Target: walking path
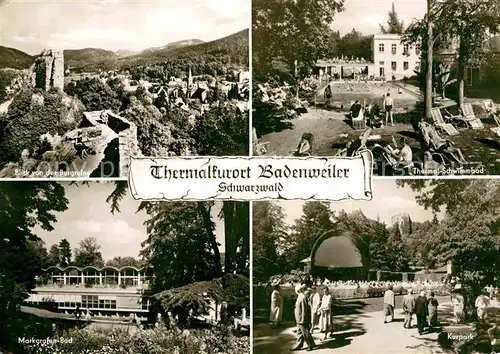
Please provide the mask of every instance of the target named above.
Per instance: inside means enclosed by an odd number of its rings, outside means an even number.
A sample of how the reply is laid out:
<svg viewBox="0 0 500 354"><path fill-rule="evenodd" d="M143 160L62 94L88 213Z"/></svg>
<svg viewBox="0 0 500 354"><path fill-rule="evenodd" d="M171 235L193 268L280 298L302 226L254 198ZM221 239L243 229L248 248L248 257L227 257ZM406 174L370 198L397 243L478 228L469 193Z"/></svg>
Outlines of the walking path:
<svg viewBox="0 0 500 354"><path fill-rule="evenodd" d="M441 348L438 342L439 337L443 341L442 335L447 337L449 333L465 336L474 332L469 326L461 325L449 325L452 308L450 303L446 303L439 306L439 318L442 324L449 324L442 328L446 333L431 332L419 335L416 328L416 318L412 319L412 329L404 329L403 324L403 315L400 308L395 310L395 321L384 324L382 312L372 312L359 315L340 316L334 317L335 328L339 328L339 321L341 329L334 331L334 339L328 339L324 342L320 341L323 335L319 333L312 334L318 348L312 352L320 354L325 353L362 353L427 354L441 354L450 352ZM271 329L269 324L254 325L254 333L253 350L254 354L273 353L289 353L297 336L293 333L294 327L289 327L285 329ZM492 301L492 307L500 307L497 301ZM306 353L305 349L295 353Z"/></svg>

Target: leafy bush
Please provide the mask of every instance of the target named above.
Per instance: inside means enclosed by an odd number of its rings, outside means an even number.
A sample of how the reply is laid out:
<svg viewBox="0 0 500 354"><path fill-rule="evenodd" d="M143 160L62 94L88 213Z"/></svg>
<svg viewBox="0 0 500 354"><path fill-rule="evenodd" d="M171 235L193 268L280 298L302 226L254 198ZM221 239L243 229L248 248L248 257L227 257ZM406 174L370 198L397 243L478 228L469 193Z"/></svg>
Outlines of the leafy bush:
<svg viewBox="0 0 500 354"><path fill-rule="evenodd" d="M121 107L122 103L119 98L119 94L112 89L109 85L96 78L83 78L85 79L70 82L65 88L65 92L69 95L76 97L83 103L87 111L111 110L116 111Z"/></svg>
<svg viewBox="0 0 500 354"><path fill-rule="evenodd" d="M212 330L198 330L160 329L140 330L132 335L123 330L107 330L84 328L86 329L73 329L66 332L59 337L55 337L53 341L42 344L33 345L25 347L27 354L77 354L81 353L96 354L179 354L216 354L221 353L232 354L249 353L250 342L248 337L236 338L229 329L224 327Z"/></svg>
<svg viewBox="0 0 500 354"><path fill-rule="evenodd" d="M2 140L0 143L0 160L9 161L18 161L23 150L28 149L31 153L38 154L39 150L47 147L40 138L44 134L61 135L77 127L80 123L83 117L83 107L75 101L68 100L64 94L59 92L51 93L40 90L24 90L17 95L10 106L8 112L0 126L3 127L1 134Z"/></svg>

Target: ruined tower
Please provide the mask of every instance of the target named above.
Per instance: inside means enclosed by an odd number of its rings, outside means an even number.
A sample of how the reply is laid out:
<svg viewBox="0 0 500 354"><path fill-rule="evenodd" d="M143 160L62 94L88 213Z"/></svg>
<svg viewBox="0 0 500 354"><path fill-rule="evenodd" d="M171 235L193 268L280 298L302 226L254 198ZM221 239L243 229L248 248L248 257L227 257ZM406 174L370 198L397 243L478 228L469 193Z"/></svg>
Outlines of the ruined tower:
<svg viewBox="0 0 500 354"><path fill-rule="evenodd" d="M64 86L64 58L62 50L56 50L50 49L42 52L40 56L36 60L34 68L36 77L36 87L47 91L53 87L63 90Z"/></svg>

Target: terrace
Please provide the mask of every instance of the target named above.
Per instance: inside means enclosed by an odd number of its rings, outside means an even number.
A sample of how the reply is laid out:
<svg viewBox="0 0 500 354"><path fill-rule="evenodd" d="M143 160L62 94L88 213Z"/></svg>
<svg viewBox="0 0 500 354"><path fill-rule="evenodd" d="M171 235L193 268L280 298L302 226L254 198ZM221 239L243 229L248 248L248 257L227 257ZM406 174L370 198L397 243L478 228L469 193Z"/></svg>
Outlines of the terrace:
<svg viewBox="0 0 500 354"><path fill-rule="evenodd" d="M87 287L108 289L111 288L121 288L134 287L147 288L154 276L151 268L123 267L119 269L114 267L104 267L100 269L95 267L90 266L82 268L71 266L64 268L53 266L44 270L45 274L38 279L37 284L38 288L55 287L63 287L66 289Z"/></svg>

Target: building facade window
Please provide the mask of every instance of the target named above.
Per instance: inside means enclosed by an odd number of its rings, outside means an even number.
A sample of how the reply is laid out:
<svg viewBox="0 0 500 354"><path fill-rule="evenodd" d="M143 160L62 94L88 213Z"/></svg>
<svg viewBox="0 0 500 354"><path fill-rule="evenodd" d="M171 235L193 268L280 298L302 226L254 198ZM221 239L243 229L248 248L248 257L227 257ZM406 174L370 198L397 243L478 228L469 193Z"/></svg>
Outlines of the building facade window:
<svg viewBox="0 0 500 354"><path fill-rule="evenodd" d="M379 52L384 52L384 48L385 50L384 45L385 44L379 44L378 48L379 46Z"/></svg>
<svg viewBox="0 0 500 354"><path fill-rule="evenodd" d="M379 65L383 66L385 63L384 61L379 61Z"/></svg>
<svg viewBox="0 0 500 354"><path fill-rule="evenodd" d="M404 44L403 49L404 47L403 52L403 54L406 55L410 54L409 53L409 46L408 44Z"/></svg>
<svg viewBox="0 0 500 354"><path fill-rule="evenodd" d="M415 46L415 50L417 55L420 55L421 51L421 44L419 43L418 42Z"/></svg>
<svg viewBox="0 0 500 354"><path fill-rule="evenodd" d="M397 64L394 60L392 63L391 61L391 68L393 71L397 70Z"/></svg>
<svg viewBox="0 0 500 354"><path fill-rule="evenodd" d="M405 71L408 70L409 66L409 63L405 61L404 63L403 61L403 68Z"/></svg>
<svg viewBox="0 0 500 354"><path fill-rule="evenodd" d="M397 46L396 44L392 44L391 47L391 51L394 56L397 52Z"/></svg>

